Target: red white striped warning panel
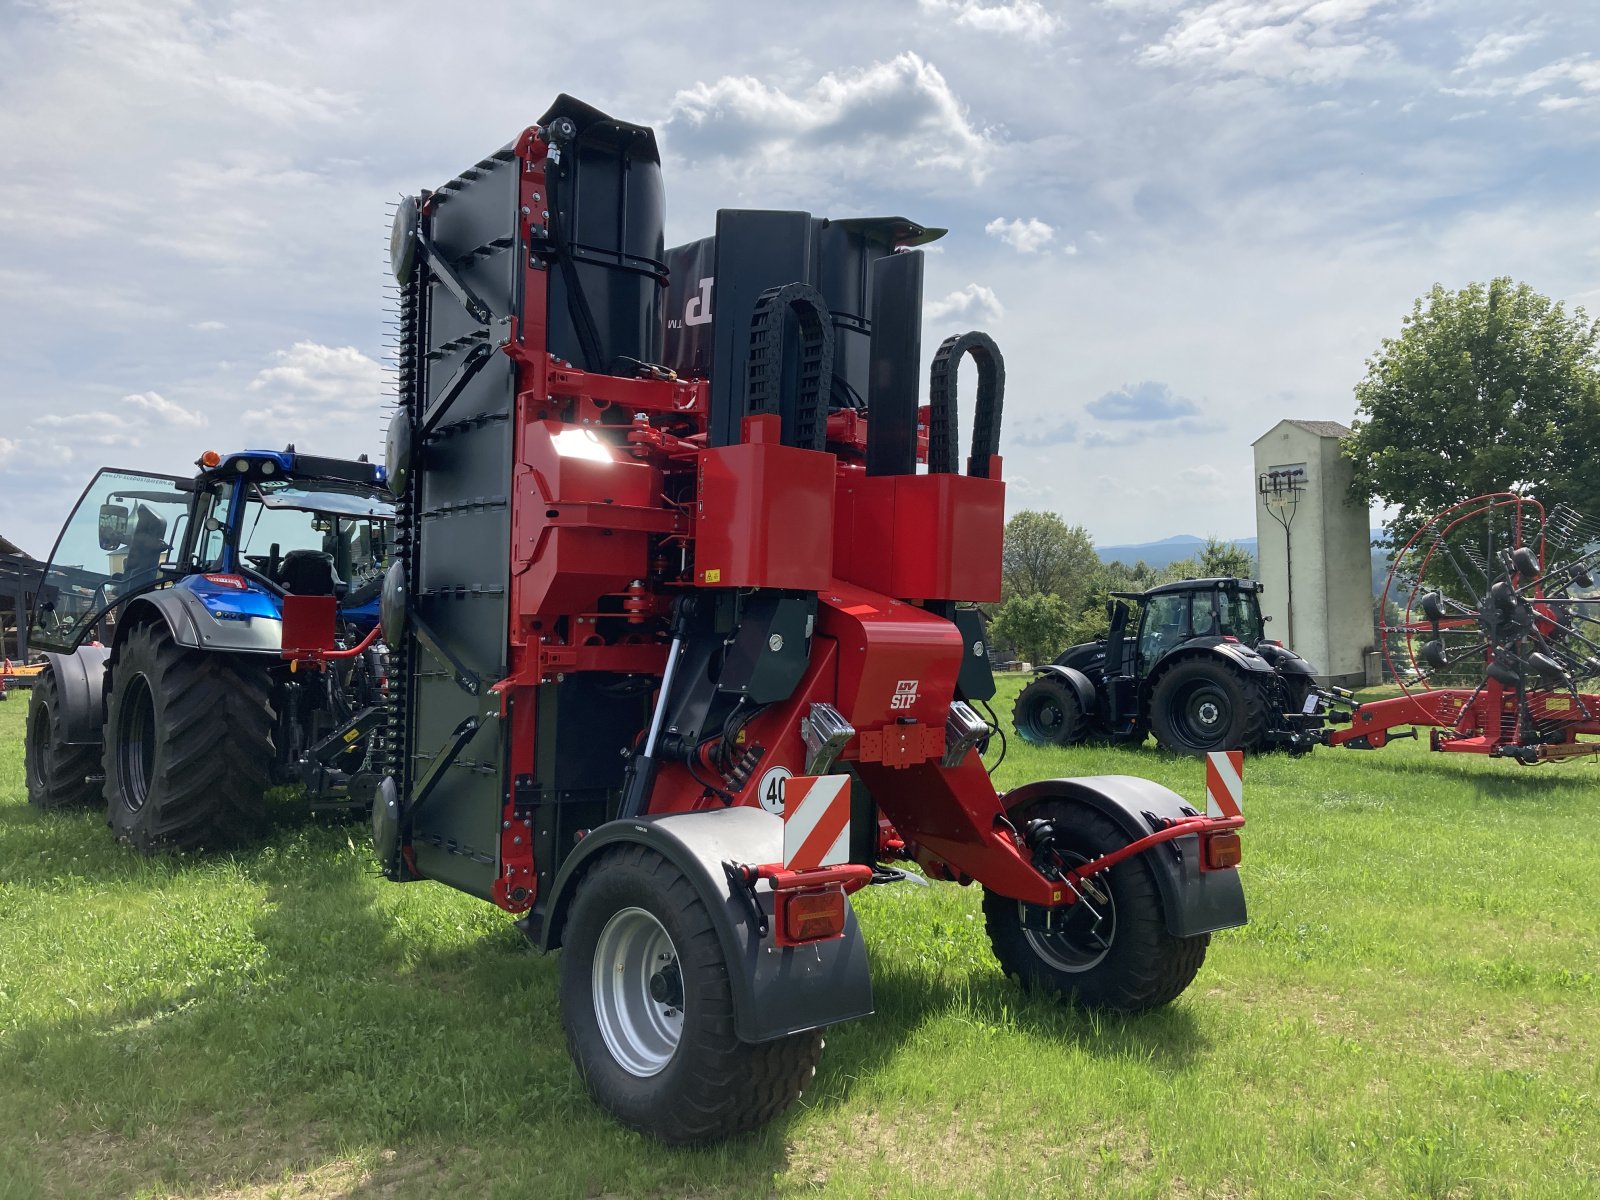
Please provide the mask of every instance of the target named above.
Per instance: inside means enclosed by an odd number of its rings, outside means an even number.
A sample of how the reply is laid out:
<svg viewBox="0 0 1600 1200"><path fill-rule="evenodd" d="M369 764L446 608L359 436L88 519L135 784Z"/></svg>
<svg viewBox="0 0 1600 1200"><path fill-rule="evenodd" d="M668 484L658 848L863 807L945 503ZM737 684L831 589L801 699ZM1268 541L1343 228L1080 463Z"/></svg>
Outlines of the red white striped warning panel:
<svg viewBox="0 0 1600 1200"><path fill-rule="evenodd" d="M1206 759L1207 816L1215 817L1241 817L1243 750L1208 752Z"/></svg>
<svg viewBox="0 0 1600 1200"><path fill-rule="evenodd" d="M784 829L783 864L789 870L803 870L846 863L849 859L850 796L848 775L834 774L817 777L794 776L783 781L784 803L783 813Z"/></svg>

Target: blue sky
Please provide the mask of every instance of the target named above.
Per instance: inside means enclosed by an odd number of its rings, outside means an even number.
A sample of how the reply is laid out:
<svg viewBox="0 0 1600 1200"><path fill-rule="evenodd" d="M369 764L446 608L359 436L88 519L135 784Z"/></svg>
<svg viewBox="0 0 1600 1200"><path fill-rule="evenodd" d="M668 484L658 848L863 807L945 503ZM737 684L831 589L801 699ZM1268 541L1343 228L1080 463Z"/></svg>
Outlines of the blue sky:
<svg viewBox="0 0 1600 1200"><path fill-rule="evenodd" d="M896 213L951 230L929 258L925 350L948 332L986 327L1008 356L1006 463L1013 507L1054 508L1108 545L1180 533L1253 534L1250 442L1283 417L1349 420L1364 362L1426 289L1508 273L1567 303L1600 309L1600 5L1449 0L1084 0L877 0L873 3L477 4L159 3L154 0L23 0L0 9L0 200L9 224L0 266L0 532L41 556L75 495L100 463L184 471L203 448L287 442L336 454L380 449L387 202L443 179L510 139L562 91L657 130L664 150L671 241L708 234L717 206L804 207L832 217Z"/></svg>

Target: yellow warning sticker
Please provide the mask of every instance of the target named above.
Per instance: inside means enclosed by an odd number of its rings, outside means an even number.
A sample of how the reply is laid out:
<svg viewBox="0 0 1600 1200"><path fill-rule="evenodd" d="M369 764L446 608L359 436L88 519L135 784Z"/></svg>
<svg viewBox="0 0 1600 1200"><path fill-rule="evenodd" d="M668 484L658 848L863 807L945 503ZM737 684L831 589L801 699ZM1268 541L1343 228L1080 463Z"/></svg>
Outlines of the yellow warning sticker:
<svg viewBox="0 0 1600 1200"><path fill-rule="evenodd" d="M707 569L704 573L704 583L711 584L720 582L721 574L720 569Z"/></svg>

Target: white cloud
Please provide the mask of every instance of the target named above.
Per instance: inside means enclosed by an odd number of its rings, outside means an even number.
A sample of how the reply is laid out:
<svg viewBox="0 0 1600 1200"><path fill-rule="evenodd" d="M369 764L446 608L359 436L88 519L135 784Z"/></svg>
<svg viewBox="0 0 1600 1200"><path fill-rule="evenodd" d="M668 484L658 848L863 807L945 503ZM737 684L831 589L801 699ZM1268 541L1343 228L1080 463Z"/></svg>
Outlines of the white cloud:
<svg viewBox="0 0 1600 1200"><path fill-rule="evenodd" d="M1512 32L1500 31L1487 34L1481 38L1463 60L1458 70L1474 70L1500 63L1510 58L1524 47L1540 40L1543 34L1533 31Z"/></svg>
<svg viewBox="0 0 1600 1200"><path fill-rule="evenodd" d="M1018 218L1010 220L997 217L984 226L986 233L999 239L1024 254L1038 253L1055 238L1055 228L1037 218ZM1068 247L1067 253L1075 253L1075 248Z"/></svg>
<svg viewBox="0 0 1600 1200"><path fill-rule="evenodd" d="M246 388L254 404L243 413L244 421L258 427L271 426L289 438L306 435L307 426L347 422L359 418L376 418L381 413L386 391L380 364L352 346L331 347L304 340L275 353L276 365L261 370Z"/></svg>
<svg viewBox="0 0 1600 1200"><path fill-rule="evenodd" d="M985 5L974 0L918 0L924 12L951 14L957 24L980 31L1013 35L1035 39L1047 38L1061 26L1060 20L1036 0L1009 0L1009 2Z"/></svg>
<svg viewBox="0 0 1600 1200"><path fill-rule="evenodd" d="M189 327L194 330L201 332L213 332L227 329L226 323L215 320L202 320L202 321L191 323Z"/></svg>
<svg viewBox="0 0 1600 1200"><path fill-rule="evenodd" d="M1004 309L993 290L977 283L969 283L964 287L948 294L941 299L927 302L924 306L924 319L931 322L954 320L974 320L981 323L996 323L1004 317Z"/></svg>
<svg viewBox="0 0 1600 1200"><path fill-rule="evenodd" d="M906 167L964 172L976 183L983 180L994 145L987 131L977 128L937 67L910 51L856 72L827 74L796 95L752 76L725 76L712 83L699 83L675 93L664 127L664 140L672 151L693 159L736 159L752 157L767 167L792 168L796 156L811 161L821 152L831 171L847 168L879 175Z"/></svg>
<svg viewBox="0 0 1600 1200"><path fill-rule="evenodd" d="M1143 60L1154 65L1195 68L1225 75L1243 75L1295 82L1326 82L1346 77L1364 57L1381 44L1362 22L1383 0L1215 0L1185 11L1159 42L1145 49Z"/></svg>
<svg viewBox="0 0 1600 1200"><path fill-rule="evenodd" d="M162 424L189 427L201 427L208 423L205 414L189 410L152 391L127 395L122 398L122 403L150 416L155 421Z"/></svg>

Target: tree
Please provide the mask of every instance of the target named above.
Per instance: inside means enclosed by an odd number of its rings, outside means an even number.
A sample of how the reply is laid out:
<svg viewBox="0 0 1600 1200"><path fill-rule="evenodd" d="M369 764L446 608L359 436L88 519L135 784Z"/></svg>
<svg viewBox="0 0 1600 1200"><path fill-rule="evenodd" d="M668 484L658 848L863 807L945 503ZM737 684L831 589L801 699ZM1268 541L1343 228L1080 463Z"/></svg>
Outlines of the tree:
<svg viewBox="0 0 1600 1200"><path fill-rule="evenodd" d="M1358 502L1379 501L1399 509L1388 525L1393 544L1402 544L1438 510L1478 494L1525 489L1549 507L1562 501L1593 513L1600 496L1600 322L1591 322L1581 308L1568 315L1563 305L1505 277L1452 292L1440 286L1416 302L1398 337L1384 339L1356 390L1359 416L1344 450L1354 463L1353 493Z"/></svg>
<svg viewBox="0 0 1600 1200"><path fill-rule="evenodd" d="M1003 594L1006 599L1043 593L1056 595L1065 599L1074 614L1082 609L1084 598L1093 591L1101 567L1091 537L1082 525L1068 526L1058 514L1050 512L1022 511L1012 517L1005 526L1003 556Z"/></svg>
<svg viewBox="0 0 1600 1200"><path fill-rule="evenodd" d="M1076 640L1079 613L1061 597L1041 592L1014 595L1002 605L990 627L990 639L1002 645L1013 646L1024 660L1036 664L1050 661Z"/></svg>

